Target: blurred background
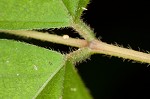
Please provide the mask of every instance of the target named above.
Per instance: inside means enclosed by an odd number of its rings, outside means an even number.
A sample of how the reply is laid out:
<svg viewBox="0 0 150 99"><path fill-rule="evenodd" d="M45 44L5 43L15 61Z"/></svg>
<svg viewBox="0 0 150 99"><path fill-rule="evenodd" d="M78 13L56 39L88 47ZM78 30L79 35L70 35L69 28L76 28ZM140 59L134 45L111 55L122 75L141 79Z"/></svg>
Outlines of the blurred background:
<svg viewBox="0 0 150 99"><path fill-rule="evenodd" d="M148 10L150 8L150 4L144 0L135 2L131 0L130 1L100 0L91 0L91 2L88 6L86 11L83 12L82 19L93 28L96 35L99 38L104 42L111 44L115 44L116 43L123 46L127 48L127 47L131 46L132 49L140 51L150 51L150 45L149 47L150 39L150 22L149 17L150 19L150 14ZM85 62L76 65L79 73L85 84L90 91L94 99L150 99L150 67L146 64L136 63L132 63L132 61L128 60L123 61L123 59L119 59L115 57L110 57L103 55L93 55L90 59ZM46 42L33 39L28 39L16 36L4 34L0 34L0 38L3 39L3 38L19 40L47 48L62 52L63 53L67 53L72 50L76 50L77 48L68 47L63 45ZM58 34L59 35L67 34L72 37L80 38L81 37L70 28L66 28L64 29L45 29L40 31Z"/></svg>

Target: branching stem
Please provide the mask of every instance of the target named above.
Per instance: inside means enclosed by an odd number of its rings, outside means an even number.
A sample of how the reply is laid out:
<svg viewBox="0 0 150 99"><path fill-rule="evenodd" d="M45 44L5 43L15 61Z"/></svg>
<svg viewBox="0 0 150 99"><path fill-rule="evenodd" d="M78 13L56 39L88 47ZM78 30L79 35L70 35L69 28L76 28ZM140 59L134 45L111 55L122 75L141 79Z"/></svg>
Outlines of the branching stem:
<svg viewBox="0 0 150 99"><path fill-rule="evenodd" d="M0 31L1 32L3 32L11 34L16 35L33 38L36 39L47 41L57 43L71 46L76 47L82 48L82 50L75 51L67 55L70 57L74 57L72 59L76 61L84 60L85 59L92 54L98 53L100 54L104 54L114 56L116 56L120 58L128 59L136 61L143 63L150 63L150 54L145 53L137 51L135 51L131 49L124 48L117 46L105 43L101 41L98 41L94 36L92 31L86 24L82 23L79 24L75 24L74 23L73 28L78 31L80 35L84 35L82 36L86 39L85 40L81 39L69 38L64 38L63 36L53 35L55 34L42 33L34 31L23 31L19 30L7 31L9 30ZM75 57L73 56L78 55Z"/></svg>

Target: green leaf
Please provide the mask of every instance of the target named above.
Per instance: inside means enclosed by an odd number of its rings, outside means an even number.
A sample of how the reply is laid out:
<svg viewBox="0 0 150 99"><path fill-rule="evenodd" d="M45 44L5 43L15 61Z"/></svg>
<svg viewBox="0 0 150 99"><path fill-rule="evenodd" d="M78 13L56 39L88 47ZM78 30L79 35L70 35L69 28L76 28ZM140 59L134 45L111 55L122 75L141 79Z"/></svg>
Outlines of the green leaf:
<svg viewBox="0 0 150 99"><path fill-rule="evenodd" d="M37 99L43 99L41 98L46 99L92 99L92 98L89 93L87 89L85 87L82 81L77 73L77 71L75 69L73 64L71 63L73 62L67 61L65 66L55 75L51 82L48 83L48 84L42 92L38 95Z"/></svg>
<svg viewBox="0 0 150 99"><path fill-rule="evenodd" d="M35 46L19 42L6 40L0 40L0 99L32 99L38 91L42 89L47 84L49 80L51 80L56 73L60 70L65 63L64 60L64 56L54 51L49 50Z"/></svg>
<svg viewBox="0 0 150 99"><path fill-rule="evenodd" d="M77 72L74 67L74 65L70 62L68 61L66 64L64 83L64 91L63 98L66 99L92 99L90 95L89 96L89 92L88 89L86 89L78 74L77 73Z"/></svg>
<svg viewBox="0 0 150 99"><path fill-rule="evenodd" d="M81 13L82 15L83 10L86 10L84 9L89 2L89 0L62 0L66 7L69 13L72 17L74 21L78 21L76 20L80 19Z"/></svg>
<svg viewBox="0 0 150 99"><path fill-rule="evenodd" d="M0 40L0 99L30 99L34 98L41 99L62 99L60 98L67 99L91 99L91 97L88 92L74 67L73 63L69 61L65 61L65 60L64 56L57 52L28 44L25 43L8 40Z"/></svg>
<svg viewBox="0 0 150 99"><path fill-rule="evenodd" d="M86 6L89 1L90 0L1 0L0 3L0 29L37 29L48 28L52 28L69 27L72 22L73 21L78 20L80 17L84 7Z"/></svg>

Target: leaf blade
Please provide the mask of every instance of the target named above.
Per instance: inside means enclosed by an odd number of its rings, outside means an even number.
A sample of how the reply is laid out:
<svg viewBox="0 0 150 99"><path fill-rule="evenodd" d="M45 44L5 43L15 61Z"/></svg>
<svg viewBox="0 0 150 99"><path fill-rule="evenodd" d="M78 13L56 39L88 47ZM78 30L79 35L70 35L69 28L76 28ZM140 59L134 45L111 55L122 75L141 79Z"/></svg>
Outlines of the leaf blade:
<svg viewBox="0 0 150 99"><path fill-rule="evenodd" d="M74 66L71 61L66 61L66 65L58 72L52 80L53 81L49 82L45 88L39 95L36 99L42 99L40 98L48 99L52 99L50 98L57 99L92 99L92 98L87 89L83 83L81 79L77 73L77 72L74 67Z"/></svg>
<svg viewBox="0 0 150 99"><path fill-rule="evenodd" d="M75 67L71 61L67 61L66 63L65 76L64 87L63 94L62 98L63 96L63 99L92 99L91 95L90 95L89 91L85 86L77 72L75 68Z"/></svg>
<svg viewBox="0 0 150 99"><path fill-rule="evenodd" d="M4 40L0 40L0 65L0 98L13 98L17 99L24 98L26 99L27 98L31 99L39 90L47 82L48 78L51 79L59 70L63 65L64 63L64 56L63 56L59 53L52 51L51 51L31 45L22 43L19 43L14 41Z"/></svg>
<svg viewBox="0 0 150 99"><path fill-rule="evenodd" d="M75 21L79 20L82 13L85 9L82 8L86 8L86 7L89 2L89 0L62 0L67 9L69 13L72 17L74 21Z"/></svg>
<svg viewBox="0 0 150 99"><path fill-rule="evenodd" d="M62 92L63 88L63 82L64 78L65 68L64 67L52 78L51 82L50 80L49 82L45 88L41 91L41 94L40 92L36 98L37 99L43 99L41 98L48 99L61 99L62 97L63 90Z"/></svg>
<svg viewBox="0 0 150 99"><path fill-rule="evenodd" d="M36 27L35 25L34 28L43 28L54 27L52 28L60 27L69 26L70 18L65 7L66 6L62 6L62 2L59 0L10 0L1 0L0 5L1 9L0 10L0 23L2 22L3 24L0 24L0 27L3 27L0 29L24 29L29 28L29 29L33 28L32 25L28 24L33 22L33 24L36 23ZM13 28L9 27L6 23L5 25L4 22L7 23L9 20L9 22L13 22L16 23L12 25L14 25ZM64 23L62 24L56 24L53 26L52 27L53 23ZM26 22L25 24L23 23ZM7 28L4 28L5 27Z"/></svg>
<svg viewBox="0 0 150 99"><path fill-rule="evenodd" d="M37 29L50 28L54 28L69 27L73 21L79 19L83 10L82 7L84 7L88 4L89 0L10 0L1 0L0 5L0 29L14 30L23 29Z"/></svg>

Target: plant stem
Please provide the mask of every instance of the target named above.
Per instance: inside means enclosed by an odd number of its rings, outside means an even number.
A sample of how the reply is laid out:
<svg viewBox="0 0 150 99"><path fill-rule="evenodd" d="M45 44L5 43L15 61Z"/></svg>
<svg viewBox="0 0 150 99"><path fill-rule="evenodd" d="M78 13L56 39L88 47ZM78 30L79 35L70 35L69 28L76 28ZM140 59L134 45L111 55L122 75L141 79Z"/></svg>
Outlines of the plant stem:
<svg viewBox="0 0 150 99"><path fill-rule="evenodd" d="M0 30L0 33L5 33L21 36L31 38L37 39L45 41L49 41L50 42L62 44L75 47L84 47L88 45L88 42L82 39L77 39L69 37L67 38L64 36L65 37L52 34L44 33L43 33L35 31L31 31L19 30Z"/></svg>
<svg viewBox="0 0 150 99"><path fill-rule="evenodd" d="M145 53L137 51L130 49L120 47L109 44L96 40L95 40L91 42L89 46L91 49L93 53L105 54L107 55L116 56L120 58L128 59L143 63L150 63L150 54Z"/></svg>
<svg viewBox="0 0 150 99"><path fill-rule="evenodd" d="M75 51L71 52L70 53L66 55L66 58L70 61L74 62L75 63L81 62L89 58L92 54L92 53L91 49L87 47L82 47L84 48L81 48Z"/></svg>
<svg viewBox="0 0 150 99"><path fill-rule="evenodd" d="M6 30L2 31L1 29L0 33L3 32L11 34L16 35L27 37L28 37L45 41L67 45L75 47L83 48L85 50L78 51L72 53L77 53L75 54L71 55L73 54L68 55L75 56L73 60L78 61L86 59L89 56L93 53L93 54L97 53L102 54L114 56L116 56L120 58L128 59L136 61L143 63L150 63L150 54L145 53L137 51L135 51L131 49L124 48L117 46L112 45L101 41L95 40L89 41L91 42L81 39L67 38L63 38L63 36L61 36L45 33L38 32L34 31L30 31L14 30L8 31L10 30ZM78 53L79 51L79 54L77 54Z"/></svg>
<svg viewBox="0 0 150 99"><path fill-rule="evenodd" d="M77 22L72 24L73 29L79 33L84 39L88 41L92 41L92 40L96 39L94 33L90 27L88 26L81 20L82 21L77 21Z"/></svg>

